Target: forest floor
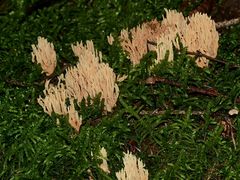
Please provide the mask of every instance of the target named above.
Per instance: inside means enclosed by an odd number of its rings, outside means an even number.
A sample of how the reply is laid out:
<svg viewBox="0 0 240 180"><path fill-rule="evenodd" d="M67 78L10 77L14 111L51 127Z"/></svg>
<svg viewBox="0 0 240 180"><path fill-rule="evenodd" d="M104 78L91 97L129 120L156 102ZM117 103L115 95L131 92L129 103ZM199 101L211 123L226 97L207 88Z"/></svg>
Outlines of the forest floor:
<svg viewBox="0 0 240 180"><path fill-rule="evenodd" d="M214 61L210 61L209 66L203 69L196 66L194 62L194 57L188 57L186 49L174 53L174 63L165 61L155 66L154 70L149 73L149 68L156 57L156 53L148 52L137 67L133 67L117 40L123 28L132 28L142 23L156 18L161 21L165 14L164 8L180 11L186 16L199 12L206 13L211 16L216 22L220 22L240 17L239 0L214 1L196 0L157 1L153 0L143 1L111 0L70 0L50 1L46 0L18 1L14 0L10 1L2 0L0 4L0 179L86 179L90 177L94 179L116 179L115 173L123 168L123 153L129 151L142 160L149 173L149 179L239 179L240 169L240 116L238 112L240 105L240 22L217 29L219 33L219 47L217 56ZM108 63L115 73L120 76L127 75L126 79L118 84L120 92L116 106L111 113L102 113L102 103L97 96L91 105L87 100L79 106L79 113L84 119L79 134L69 125L66 117L55 114L51 116L45 113L37 101L38 97L43 95L45 77L40 67L32 62L32 44L36 44L39 36L45 37L52 42L57 53L57 62L56 75L60 74L66 65L75 65L77 60L71 49L71 44L82 41L93 40L95 49L102 52L104 62ZM99 168L101 161L99 151L103 146L108 154L107 161L111 173L106 173ZM107 37L111 34L116 40L111 47L107 41ZM55 124L58 118L60 125ZM149 85L149 77L153 81Z"/></svg>

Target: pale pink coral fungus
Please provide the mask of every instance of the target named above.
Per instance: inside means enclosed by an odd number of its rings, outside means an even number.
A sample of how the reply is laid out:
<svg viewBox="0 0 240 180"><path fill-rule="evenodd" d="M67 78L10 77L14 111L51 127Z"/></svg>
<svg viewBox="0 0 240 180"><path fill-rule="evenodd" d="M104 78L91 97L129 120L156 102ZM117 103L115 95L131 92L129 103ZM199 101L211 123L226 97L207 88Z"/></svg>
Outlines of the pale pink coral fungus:
<svg viewBox="0 0 240 180"><path fill-rule="evenodd" d="M180 13L175 10L166 10L166 16L160 23L156 20L151 21L147 22L128 31L128 29L121 30L120 41L121 45L124 51L128 54L129 58L133 65L139 64L142 58L149 50L153 50L157 52L157 58L155 62L158 63L165 58L167 52L169 53L168 60L171 61L174 59L173 47L179 49L180 47L179 43L182 42L183 46L188 48L189 51L194 52L198 51L211 57L216 57L218 48L218 44L219 36L216 30L215 22L209 17L205 14L197 13L190 17L186 18ZM199 57L196 61L197 65L202 68L208 66L208 60L203 57ZM150 41L157 44L156 48L152 47L148 42Z"/></svg>
<svg viewBox="0 0 240 180"><path fill-rule="evenodd" d="M100 93L101 95L101 99L104 99L104 110L110 112L116 104L118 97L119 93L119 89L116 83L117 82L117 78L112 68L110 68L108 64L102 62L102 54L94 49L93 41L87 41L85 46L82 42L75 45L71 45L75 55L78 56L79 60L76 66L70 67L66 70L65 74L61 74L58 78L58 84L54 86L49 83L51 81L46 81L44 93L44 97L39 97L38 102L43 108L45 112L51 115L53 112L60 115L68 115L70 125L78 131L82 123L82 118L78 114L73 103L75 99L79 104L83 99L87 99L89 97L93 98ZM71 102L68 106L66 102L67 98Z"/></svg>
<svg viewBox="0 0 240 180"><path fill-rule="evenodd" d="M43 71L41 72L46 73L47 76L49 76L54 72L57 62L56 57L56 53L54 49L54 45L53 44L48 42L47 39L46 39L42 37L38 37L38 44L36 45L32 45L33 52L32 53L32 61L38 63L36 64L40 64Z"/></svg>

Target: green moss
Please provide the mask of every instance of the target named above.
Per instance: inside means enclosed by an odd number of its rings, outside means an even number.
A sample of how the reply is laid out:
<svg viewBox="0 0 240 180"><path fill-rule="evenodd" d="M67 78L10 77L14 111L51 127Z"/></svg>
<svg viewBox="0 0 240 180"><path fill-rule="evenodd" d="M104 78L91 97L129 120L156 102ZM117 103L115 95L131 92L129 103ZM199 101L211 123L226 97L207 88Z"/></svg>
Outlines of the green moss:
<svg viewBox="0 0 240 180"><path fill-rule="evenodd" d="M112 46L108 45L106 37L111 33L116 40L122 28L133 27L142 22L155 18L161 19L165 8L177 9L181 1L117 1L101 0L87 1L79 0L63 1L35 8L30 14L29 7L34 7L38 1L13 1L0 7L0 11L4 13L0 17L0 153L0 179L81 179L90 177L87 169L91 169L93 176L97 179L116 179L115 173L121 169L123 152L129 150L134 151L136 155L142 159L150 173L150 179L176 179L238 178L240 172L239 145L240 134L239 115L232 117L228 116L228 111L233 108L239 108L238 96L240 91L239 68L232 69L228 63L239 64L239 39L240 35L239 26L234 26L220 35L220 45L218 57L227 61L226 65L211 62L209 67L203 70L195 66L194 58L188 57L184 48L180 53L175 53L175 59L173 63L165 61L151 69L152 64L156 54L148 53L139 65L133 68L117 41ZM116 73L121 75L128 74L127 79L119 84L120 94L117 104L112 113L102 114L103 105L97 96L92 106L86 106L87 102L81 104L79 111L83 116L83 125L78 135L71 127L65 117L55 115L51 117L45 114L37 102L37 98L42 94L44 77L39 67L31 62L31 45L36 43L38 36L43 36L53 43L57 52L58 64L58 74L64 63L73 64L77 61L72 52L70 44L79 41L93 40L96 48L103 52L103 61L109 63ZM99 157L99 151L101 147L105 147L108 153L108 162L111 173L107 174L101 171L98 166L101 161ZM222 95L212 97L201 94L189 92L188 86L203 88L213 87ZM154 85L146 85L145 80L150 76L160 76L173 82L181 83L181 88L170 84L158 83ZM236 142L235 147L231 136L222 136L223 128L219 123L224 120L229 120L233 127L233 135ZM166 112L158 116L151 113L157 110ZM185 111L184 115L173 113L177 111ZM197 111L201 111L203 115L193 115ZM60 122L59 126L55 125L57 117Z"/></svg>

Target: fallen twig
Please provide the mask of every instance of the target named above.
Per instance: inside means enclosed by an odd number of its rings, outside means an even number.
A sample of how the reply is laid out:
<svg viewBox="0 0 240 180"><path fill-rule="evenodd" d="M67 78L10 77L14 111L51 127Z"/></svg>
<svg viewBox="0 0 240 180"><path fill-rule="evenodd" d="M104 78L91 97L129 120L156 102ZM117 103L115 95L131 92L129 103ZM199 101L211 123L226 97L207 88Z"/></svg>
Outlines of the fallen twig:
<svg viewBox="0 0 240 180"><path fill-rule="evenodd" d="M215 58L212 57L202 53L200 51L194 52L187 51L187 54L196 56L197 57L204 57L211 61L214 61L220 63L220 64L224 64L225 66L226 62L226 61Z"/></svg>
<svg viewBox="0 0 240 180"><path fill-rule="evenodd" d="M11 79L12 80L8 79L5 79L5 81L7 84L19 87L26 87L29 85L23 82L21 82Z"/></svg>
<svg viewBox="0 0 240 180"><path fill-rule="evenodd" d="M224 28L234 25L235 25L240 23L240 17L239 17L237 18L236 18L224 21L220 22L218 22L216 23L216 27L217 29Z"/></svg>
<svg viewBox="0 0 240 180"><path fill-rule="evenodd" d="M44 83L44 81L39 82L35 82L32 84L27 83L18 81L13 79L5 79L5 83L12 86L19 87L23 87L21 88L26 87L28 87L33 85L36 86L42 86Z"/></svg>
<svg viewBox="0 0 240 180"><path fill-rule="evenodd" d="M187 54L191 55L195 55L197 57L204 57L209 60L215 62L225 65L227 64L227 62L223 60L215 58L212 57L202 53L200 51L194 52L187 51ZM230 64L229 68L240 68L240 66L235 64Z"/></svg>
<svg viewBox="0 0 240 180"><path fill-rule="evenodd" d="M195 52L187 51L186 53L190 55L193 55L197 57L204 57L209 60L215 62L225 65L227 64L227 62L223 60L215 58L214 58L203 53L199 51ZM147 41L147 44L154 45L152 46L157 46L157 43L152 41ZM238 65L232 64L231 63L230 68L240 68L240 66Z"/></svg>
<svg viewBox="0 0 240 180"><path fill-rule="evenodd" d="M182 84L165 78L161 77L151 76L153 77L148 77L145 81L145 83L149 85L153 85L157 83L162 83L175 86L176 87L183 87L183 85ZM221 95L216 89L212 88L204 89L193 86L189 86L186 88L189 92L194 93L198 93L210 96L217 96Z"/></svg>
<svg viewBox="0 0 240 180"><path fill-rule="evenodd" d="M223 126L222 136L226 138L231 138L234 148L236 151L236 147L235 132L234 134L235 130L235 127L234 127L230 118L226 118L226 119L220 121L219 123L222 127Z"/></svg>
<svg viewBox="0 0 240 180"><path fill-rule="evenodd" d="M206 89L200 88L193 86L189 86L185 88L190 92L193 93L198 93L204 95L206 95L214 97L220 96L224 97L228 97L218 92L216 89L212 88L208 88ZM170 85L177 87L182 87L184 86L180 83L164 78L163 77L151 76L146 79L145 82L148 85L154 85L158 83L162 83ZM234 102L240 104L240 98L236 98Z"/></svg>
<svg viewBox="0 0 240 180"><path fill-rule="evenodd" d="M163 115L167 113L168 112L172 115L185 115L186 113L186 111L182 110L173 110L171 111L167 110L163 110L155 109L155 110L151 112L143 110L138 114L143 115ZM191 114L194 115L200 116L204 115L204 112L202 111L192 111Z"/></svg>

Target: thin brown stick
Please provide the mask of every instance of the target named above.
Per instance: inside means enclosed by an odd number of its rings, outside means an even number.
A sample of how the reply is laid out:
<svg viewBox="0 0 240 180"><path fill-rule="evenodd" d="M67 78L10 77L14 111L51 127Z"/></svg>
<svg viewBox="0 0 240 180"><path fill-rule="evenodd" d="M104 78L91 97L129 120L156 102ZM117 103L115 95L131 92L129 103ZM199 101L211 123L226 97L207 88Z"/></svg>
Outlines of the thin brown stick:
<svg viewBox="0 0 240 180"><path fill-rule="evenodd" d="M240 17L239 17L237 18L236 18L224 21L220 22L218 22L216 23L216 27L217 29L224 28L234 25L235 25L240 23Z"/></svg>
<svg viewBox="0 0 240 180"><path fill-rule="evenodd" d="M166 114L166 112L170 111L168 112L172 115L185 115L186 113L186 111L182 110L173 110L171 111L167 110L163 110L155 109L155 110L151 112L147 111L144 110L140 112L140 115L162 115ZM191 115L201 116L204 115L204 112L202 111L193 111L192 110Z"/></svg>
<svg viewBox="0 0 240 180"><path fill-rule="evenodd" d="M7 84L19 87L25 87L29 86L25 83L16 81L17 80L10 79L12 80L8 79L5 79L5 81Z"/></svg>
<svg viewBox="0 0 240 180"><path fill-rule="evenodd" d="M6 84L18 87L28 87L33 85L36 86L40 86L44 85L44 83L48 80L53 84L57 84L58 82L58 77L59 75L54 72L55 73L53 73L49 76L44 75L43 80L40 82L35 82L32 84L27 83L18 81L13 79L5 79ZM59 74L61 74L65 72L67 68L69 68L71 65L67 63L64 62L63 61L61 70Z"/></svg>
<svg viewBox="0 0 240 180"><path fill-rule="evenodd" d="M227 61L222 60L220 59L214 58L203 53L199 51L195 52L187 51L186 53L190 55L193 55L197 57L204 57L209 60L215 62L225 65L227 64ZM157 46L157 43L152 41L147 41L148 44L155 46ZM240 68L240 66L238 65L232 64L231 63L230 68Z"/></svg>
<svg viewBox="0 0 240 180"><path fill-rule="evenodd" d="M231 137L234 147L235 151L236 149L236 142L233 131L231 131Z"/></svg>
<svg viewBox="0 0 240 180"><path fill-rule="evenodd" d="M187 91L191 93L198 93L200 94L209 96L214 97L220 96L224 97L228 97L220 93L214 88L210 88L206 89L200 88L193 86L189 86L185 88L187 89ZM185 87L180 83L161 77L153 76L146 78L145 83L148 85L154 85L158 83L168 84L169 85L181 88L181 87ZM240 98L236 98L235 101L235 103L240 104Z"/></svg>
<svg viewBox="0 0 240 180"><path fill-rule="evenodd" d="M202 53L200 51L194 52L187 51L187 54L196 56L197 57L204 57L211 61L214 61L220 63L220 64L224 64L225 66L226 62L226 61L215 58L212 57Z"/></svg>
<svg viewBox="0 0 240 180"><path fill-rule="evenodd" d="M23 87L21 88L26 87L32 86L32 84L27 83L23 82L20 82L16 80L12 79L5 79L5 83L12 86L19 87ZM34 82L33 85L35 86L41 86L45 83L43 81L38 83L36 82Z"/></svg>
<svg viewBox="0 0 240 180"><path fill-rule="evenodd" d="M195 55L197 57L204 57L209 60L215 62L225 65L227 64L227 62L223 60L215 58L212 57L202 53L200 51L194 52L187 51L187 54L191 55ZM240 68L240 66L238 65L232 64L231 63L230 68Z"/></svg>
<svg viewBox="0 0 240 180"><path fill-rule="evenodd" d="M153 85L157 83L162 83L170 85L177 87L183 87L183 85L182 84L165 78L161 77L151 76L153 77L148 77L145 81L145 83L149 85ZM196 87L194 86L189 86L185 88L188 89L186 90L192 93L197 93L210 96L216 96L214 97L221 95L216 89L212 88L205 89Z"/></svg>

